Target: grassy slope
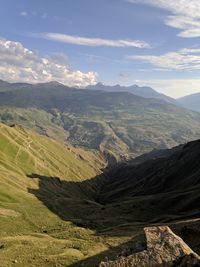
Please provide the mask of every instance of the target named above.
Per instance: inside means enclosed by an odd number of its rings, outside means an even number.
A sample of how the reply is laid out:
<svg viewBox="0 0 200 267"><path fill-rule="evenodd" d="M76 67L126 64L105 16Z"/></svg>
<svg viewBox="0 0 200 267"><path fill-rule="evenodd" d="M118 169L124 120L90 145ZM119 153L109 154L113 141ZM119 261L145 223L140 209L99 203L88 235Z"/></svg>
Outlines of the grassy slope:
<svg viewBox="0 0 200 267"><path fill-rule="evenodd" d="M93 236L93 231L77 227L69 221L64 221L52 212L40 201L31 193L31 190L38 190L38 178L32 179L26 176L34 173L50 177L59 177L61 181L68 181L79 182L92 177L95 177L103 163L101 159L91 153L82 150L64 146L48 138L35 134L20 127L11 128L4 125L0 124L0 181L1 181L0 194L0 266L27 266L62 266L84 258L93 246L98 252L105 248L102 242ZM64 189L69 203L75 202L79 203L79 198L85 199L94 197L94 184L86 183L82 189L80 186L69 186ZM55 178L51 178L46 189L46 196L48 199L48 190L52 192L52 203L56 202L57 193L54 189Z"/></svg>

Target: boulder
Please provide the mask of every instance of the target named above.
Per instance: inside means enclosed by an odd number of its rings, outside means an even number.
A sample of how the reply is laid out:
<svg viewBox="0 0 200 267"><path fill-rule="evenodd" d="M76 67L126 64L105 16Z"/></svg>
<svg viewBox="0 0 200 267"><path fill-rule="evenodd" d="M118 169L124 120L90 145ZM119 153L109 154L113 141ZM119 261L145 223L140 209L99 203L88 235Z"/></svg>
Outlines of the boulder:
<svg viewBox="0 0 200 267"><path fill-rule="evenodd" d="M156 227L150 227L144 228L145 234L146 235L147 249L129 256L127 257L122 257L114 261L101 262L99 267L162 267L189 266L200 266L200 258L181 238L173 233L169 227L165 226L160 226Z"/></svg>

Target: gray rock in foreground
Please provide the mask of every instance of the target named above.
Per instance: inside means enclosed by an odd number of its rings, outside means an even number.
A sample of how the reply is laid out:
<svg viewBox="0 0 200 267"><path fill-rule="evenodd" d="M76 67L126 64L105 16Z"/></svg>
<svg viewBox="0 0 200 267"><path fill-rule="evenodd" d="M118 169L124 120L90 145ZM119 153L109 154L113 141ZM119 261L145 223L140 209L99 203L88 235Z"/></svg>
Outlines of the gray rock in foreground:
<svg viewBox="0 0 200 267"><path fill-rule="evenodd" d="M157 267L155 266L171 267L180 266L178 267L195 266L200 266L200 258L181 238L173 233L169 227L165 226L161 226L157 227L150 227L144 228L145 233L147 242L147 249L141 252L136 253L127 257L122 257L114 261L102 262L100 263L99 267Z"/></svg>

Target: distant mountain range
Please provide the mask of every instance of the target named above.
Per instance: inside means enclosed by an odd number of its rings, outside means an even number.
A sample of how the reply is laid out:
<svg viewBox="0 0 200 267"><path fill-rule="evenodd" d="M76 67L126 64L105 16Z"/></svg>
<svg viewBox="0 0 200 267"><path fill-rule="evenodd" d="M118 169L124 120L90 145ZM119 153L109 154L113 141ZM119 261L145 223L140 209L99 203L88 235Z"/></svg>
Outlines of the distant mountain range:
<svg viewBox="0 0 200 267"><path fill-rule="evenodd" d="M96 85L88 86L84 89L93 90L98 90L108 92L128 92L133 94L139 96L146 98L153 98L163 100L169 103L176 104L178 104L175 99L172 98L158 92L150 87L142 87L135 85L129 86L113 85L115 86L103 85L105 84L99 82ZM47 83L32 84L24 83L11 83L0 80L0 92L7 91L17 90L27 88L25 89L41 88L45 87L49 88L53 87L60 87L68 89L69 87L55 81Z"/></svg>
<svg viewBox="0 0 200 267"><path fill-rule="evenodd" d="M182 98L177 99L177 103L178 102L183 106L194 111L196 111L200 112L200 93L195 93L197 94L194 94L182 97Z"/></svg>
<svg viewBox="0 0 200 267"><path fill-rule="evenodd" d="M177 104L176 100L163 94L159 93L155 90L150 87L144 87L146 86L141 87L137 85L127 86L122 86L118 84L113 86L105 85L102 83L97 83L97 84L92 86L88 86L87 89L94 90L102 90L106 92L129 92L135 95L140 96L146 98L153 98L163 100L170 103L175 104Z"/></svg>
<svg viewBox="0 0 200 267"><path fill-rule="evenodd" d="M145 98L129 92L120 91L116 92L108 92L104 90L80 89L67 87L59 83L55 82L34 85L21 83L13 84L3 82L0 94L0 121L9 125L16 124L21 124L40 133L56 139L69 142L73 145L90 149L101 151L107 159L111 162L137 156L155 149L167 148L192 140L200 138L200 114L182 108L157 98Z"/></svg>
<svg viewBox="0 0 200 267"><path fill-rule="evenodd" d="M104 83L98 82L100 83L95 84L82 89L78 88L72 88L70 89L83 90L99 91L110 92L128 92L140 97L147 98L152 98L161 100L171 104L184 107L191 110L200 112L200 93L194 94L176 99L170 97L158 92L152 88L151 87L134 85L128 86L122 86L118 84L113 86L102 84ZM71 88L58 82L54 81L47 83L30 84L28 83L11 83L1 80L0 81L0 92L5 92L17 90L22 89L37 89L47 88L49 89L60 88L68 90Z"/></svg>
<svg viewBox="0 0 200 267"><path fill-rule="evenodd" d="M58 86L64 88L68 88L68 87L56 81L54 81L46 83L38 83L34 84L26 83L19 83L21 82L16 83L12 83L1 80L0 81L0 92L4 92L17 90L22 89L46 88L54 88L55 86L58 87Z"/></svg>

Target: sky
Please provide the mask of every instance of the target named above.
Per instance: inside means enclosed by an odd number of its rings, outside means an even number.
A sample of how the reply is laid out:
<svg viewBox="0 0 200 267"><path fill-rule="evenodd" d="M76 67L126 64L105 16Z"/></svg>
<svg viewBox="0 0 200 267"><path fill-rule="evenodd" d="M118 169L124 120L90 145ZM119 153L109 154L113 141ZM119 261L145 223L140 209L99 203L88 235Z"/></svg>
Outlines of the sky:
<svg viewBox="0 0 200 267"><path fill-rule="evenodd" d="M100 82L111 85L117 84L126 85L134 84L151 86L156 90L175 98L194 93L200 92L200 0L81 0L0 0L0 79L12 82L29 82L33 83L55 81L71 86L83 87Z"/></svg>

